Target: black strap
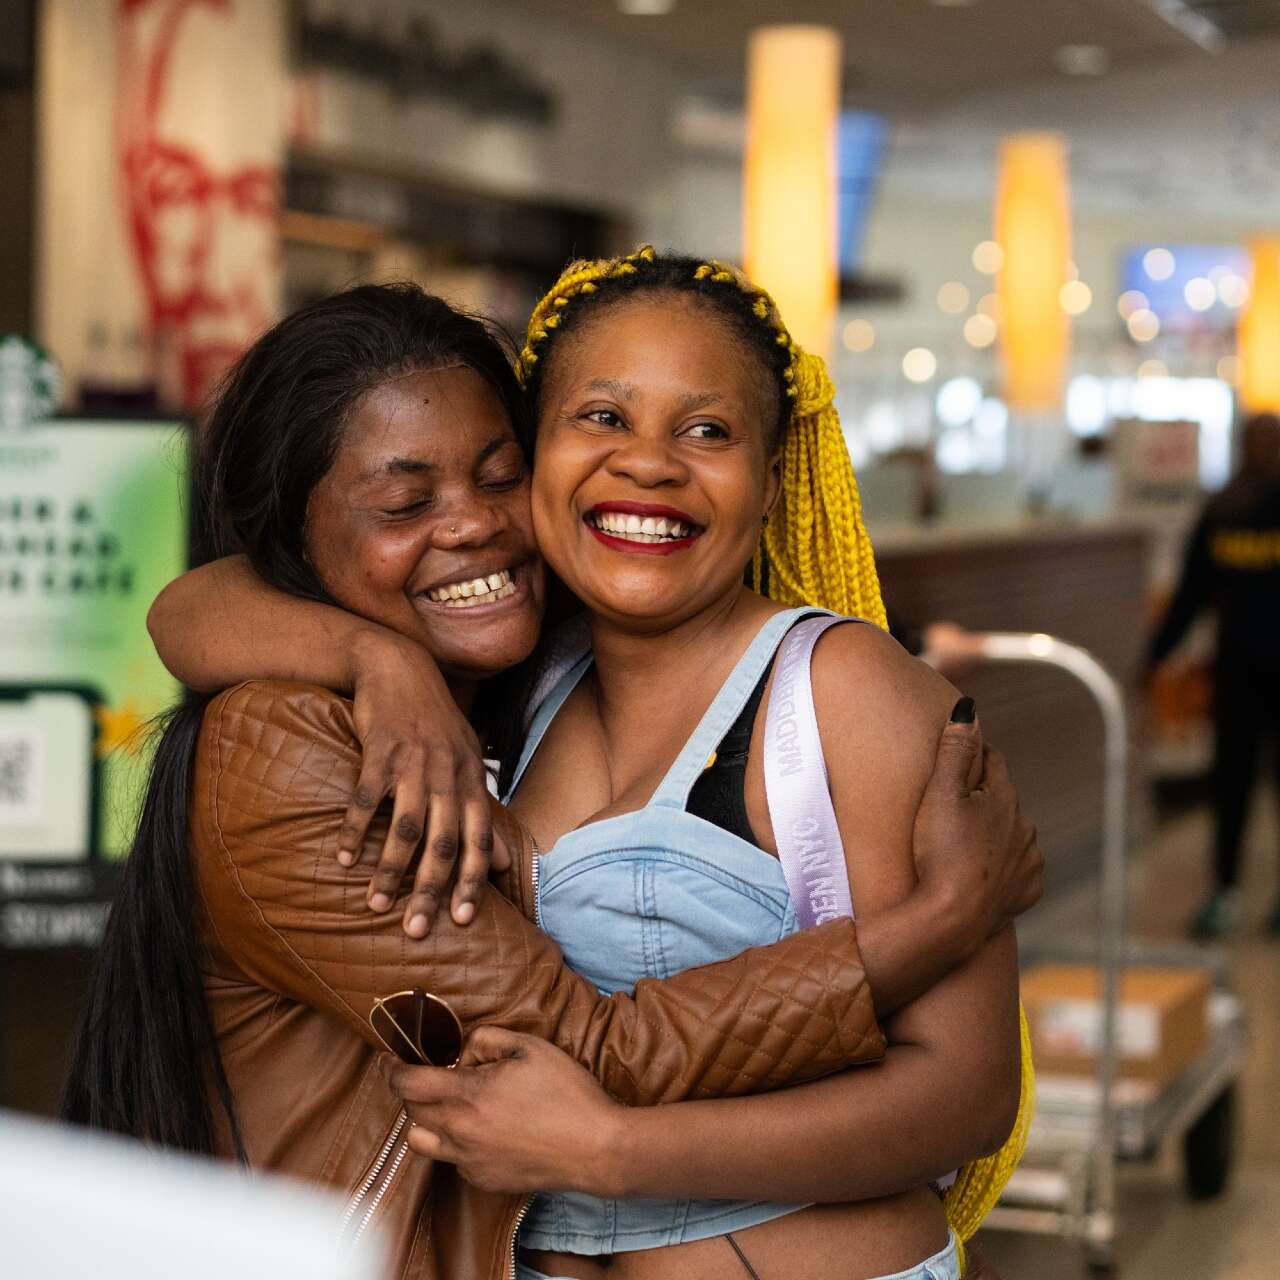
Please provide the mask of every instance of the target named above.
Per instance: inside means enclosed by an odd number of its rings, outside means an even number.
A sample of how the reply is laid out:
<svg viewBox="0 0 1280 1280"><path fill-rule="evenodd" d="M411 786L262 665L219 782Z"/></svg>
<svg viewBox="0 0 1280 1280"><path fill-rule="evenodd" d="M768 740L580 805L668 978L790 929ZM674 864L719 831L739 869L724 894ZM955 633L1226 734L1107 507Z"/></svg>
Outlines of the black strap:
<svg viewBox="0 0 1280 1280"><path fill-rule="evenodd" d="M725 1238L728 1242L742 1264L748 1276L753 1280L760 1280L759 1276L748 1260L731 1233L726 1233Z"/></svg>

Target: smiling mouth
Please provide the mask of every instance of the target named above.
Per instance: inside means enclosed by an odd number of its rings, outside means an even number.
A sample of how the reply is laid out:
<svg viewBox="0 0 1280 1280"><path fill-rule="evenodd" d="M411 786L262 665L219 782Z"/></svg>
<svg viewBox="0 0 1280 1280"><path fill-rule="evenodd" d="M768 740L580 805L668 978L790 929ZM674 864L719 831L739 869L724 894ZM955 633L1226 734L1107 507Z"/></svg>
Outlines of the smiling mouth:
<svg viewBox="0 0 1280 1280"><path fill-rule="evenodd" d="M454 609L464 609L497 602L514 594L518 587L514 579L515 569L506 569L481 577L456 581L428 590L425 594L430 601Z"/></svg>
<svg viewBox="0 0 1280 1280"><path fill-rule="evenodd" d="M613 538L628 542L651 545L671 545L690 542L703 531L700 525L666 516L644 516L612 510L593 509L583 517L588 526Z"/></svg>

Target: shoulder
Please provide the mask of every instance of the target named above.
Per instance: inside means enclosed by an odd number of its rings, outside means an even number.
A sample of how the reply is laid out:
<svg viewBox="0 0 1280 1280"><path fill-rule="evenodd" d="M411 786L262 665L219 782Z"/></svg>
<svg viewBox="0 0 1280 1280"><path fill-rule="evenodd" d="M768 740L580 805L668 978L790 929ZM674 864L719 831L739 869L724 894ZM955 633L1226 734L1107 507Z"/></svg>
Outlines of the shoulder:
<svg viewBox="0 0 1280 1280"><path fill-rule="evenodd" d="M890 635L872 624L850 624L828 628L815 647L812 669L815 704L822 724L864 742L873 741L892 754L913 750L923 743L928 746L927 763L931 766L937 739L959 695L956 689L932 668L906 652Z"/></svg>
<svg viewBox="0 0 1280 1280"><path fill-rule="evenodd" d="M833 799L848 861L852 888L860 909L873 910L892 904L909 891L913 876L910 848L915 817L934 767L940 736L959 695L939 674L908 654L887 634L871 625L844 625L827 630L816 648L813 663L814 699Z"/></svg>
<svg viewBox="0 0 1280 1280"><path fill-rule="evenodd" d="M220 824L240 825L315 807L345 809L359 773L361 753L349 701L319 686L256 680L237 685L216 696L206 708L195 762L194 795L198 808L215 808Z"/></svg>

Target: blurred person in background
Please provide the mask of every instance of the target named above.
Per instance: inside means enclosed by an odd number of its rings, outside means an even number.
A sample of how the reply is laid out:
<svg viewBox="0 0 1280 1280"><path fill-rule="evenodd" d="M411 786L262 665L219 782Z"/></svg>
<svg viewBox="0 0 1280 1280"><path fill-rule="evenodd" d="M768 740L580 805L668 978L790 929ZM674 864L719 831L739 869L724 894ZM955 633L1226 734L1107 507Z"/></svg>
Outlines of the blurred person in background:
<svg viewBox="0 0 1280 1280"><path fill-rule="evenodd" d="M1276 769L1280 775L1280 417L1259 413L1243 423L1241 465L1229 484L1209 501L1189 537L1179 584L1149 648L1149 670L1166 661L1202 610L1215 610L1218 626L1215 668L1213 799L1215 811L1214 885L1188 925L1193 936L1213 939L1231 930L1238 916L1241 845L1264 739L1271 737ZM1266 922L1269 932L1280 937L1280 898Z"/></svg>

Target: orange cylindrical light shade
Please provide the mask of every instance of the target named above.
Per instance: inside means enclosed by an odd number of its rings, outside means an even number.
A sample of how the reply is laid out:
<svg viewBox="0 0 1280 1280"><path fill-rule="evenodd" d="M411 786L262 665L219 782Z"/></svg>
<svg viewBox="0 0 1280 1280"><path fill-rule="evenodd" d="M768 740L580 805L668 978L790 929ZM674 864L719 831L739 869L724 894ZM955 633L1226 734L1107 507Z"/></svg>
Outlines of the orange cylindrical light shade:
<svg viewBox="0 0 1280 1280"><path fill-rule="evenodd" d="M1004 252L997 287L1005 398L1010 408L1023 411L1051 411L1061 408L1070 350L1070 322L1059 301L1070 255L1070 223L1065 146L1061 137L1053 134L1024 134L1007 137L1001 147L994 236Z"/></svg>
<svg viewBox="0 0 1280 1280"><path fill-rule="evenodd" d="M1240 320L1239 335L1240 373L1238 390L1242 405L1251 412L1280 412L1280 238L1254 240L1251 244L1252 276L1249 296Z"/></svg>
<svg viewBox="0 0 1280 1280"><path fill-rule="evenodd" d="M842 46L839 34L828 28L805 25L766 26L751 32L748 48L747 85L747 138L744 180L744 255L747 274L772 294L793 337L808 350L825 357L829 354L837 296L836 253L836 156Z"/></svg>

